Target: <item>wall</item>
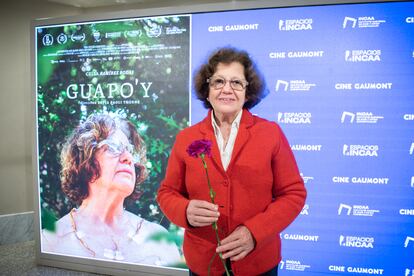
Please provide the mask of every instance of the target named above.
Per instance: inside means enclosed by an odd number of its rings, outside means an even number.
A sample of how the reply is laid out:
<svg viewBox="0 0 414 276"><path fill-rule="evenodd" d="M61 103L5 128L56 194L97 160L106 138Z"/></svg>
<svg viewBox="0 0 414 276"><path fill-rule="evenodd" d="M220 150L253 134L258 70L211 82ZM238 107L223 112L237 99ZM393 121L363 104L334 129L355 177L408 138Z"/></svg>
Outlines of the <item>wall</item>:
<svg viewBox="0 0 414 276"><path fill-rule="evenodd" d="M0 215L25 212L34 210L34 191L32 161L31 157L33 140L32 129L33 120L31 110L31 103L34 91L31 85L30 28L32 19L39 18L65 16L79 14L83 10L57 4L47 4L37 1L15 0L0 4L0 33L2 34L0 46L0 108L1 112L0 121L1 136L0 143Z"/></svg>

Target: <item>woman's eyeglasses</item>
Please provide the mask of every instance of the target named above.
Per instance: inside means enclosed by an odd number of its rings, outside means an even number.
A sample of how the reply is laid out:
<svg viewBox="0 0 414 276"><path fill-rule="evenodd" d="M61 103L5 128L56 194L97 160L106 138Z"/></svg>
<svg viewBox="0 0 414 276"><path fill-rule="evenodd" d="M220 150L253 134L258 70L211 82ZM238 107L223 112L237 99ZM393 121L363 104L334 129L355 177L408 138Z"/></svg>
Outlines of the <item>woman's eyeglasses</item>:
<svg viewBox="0 0 414 276"><path fill-rule="evenodd" d="M114 139L105 139L98 143L97 147L98 149L104 147L102 146L106 146L106 151L110 154L115 157L118 157L126 151L130 153L132 155L134 163L136 163L140 160L139 155L136 151L134 146L130 143L126 144Z"/></svg>
<svg viewBox="0 0 414 276"><path fill-rule="evenodd" d="M235 79L227 80L225 78L221 77L212 77L207 79L207 83L209 83L209 86L214 88L215 89L219 89L223 88L226 84L228 81L230 84L230 85L233 90L241 91L245 89L248 84L248 82L244 80L239 79Z"/></svg>

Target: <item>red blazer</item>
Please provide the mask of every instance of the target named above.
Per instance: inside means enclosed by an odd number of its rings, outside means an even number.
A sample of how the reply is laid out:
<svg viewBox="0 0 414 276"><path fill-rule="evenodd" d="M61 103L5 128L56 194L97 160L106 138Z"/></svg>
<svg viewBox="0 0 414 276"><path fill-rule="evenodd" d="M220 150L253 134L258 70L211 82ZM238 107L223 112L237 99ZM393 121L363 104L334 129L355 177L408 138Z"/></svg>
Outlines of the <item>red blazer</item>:
<svg viewBox="0 0 414 276"><path fill-rule="evenodd" d="M188 267L194 272L200 275L207 275L208 265L215 252L217 245L215 235L211 226L201 227L193 227L188 224L186 217L186 209L190 199L210 200L205 172L200 158L190 157L185 150L194 140L207 139L212 141L212 158L206 158L211 185L216 193L216 202L219 206L220 216L218 221L219 233L221 239L227 236L239 225L245 225L251 232L256 242L255 248L244 259L231 263L234 275L255 275L268 271L281 261L281 242L279 233L285 229L296 217L303 207L306 196L306 190L290 147L281 129L276 123L254 116L244 109L230 163L226 172L222 166L219 151L211 122L211 111L203 121L182 131L178 134L169 159L166 175L158 191L157 200L164 214L175 224L185 228L183 250ZM210 275L222 275L225 271L217 255L211 267Z"/></svg>

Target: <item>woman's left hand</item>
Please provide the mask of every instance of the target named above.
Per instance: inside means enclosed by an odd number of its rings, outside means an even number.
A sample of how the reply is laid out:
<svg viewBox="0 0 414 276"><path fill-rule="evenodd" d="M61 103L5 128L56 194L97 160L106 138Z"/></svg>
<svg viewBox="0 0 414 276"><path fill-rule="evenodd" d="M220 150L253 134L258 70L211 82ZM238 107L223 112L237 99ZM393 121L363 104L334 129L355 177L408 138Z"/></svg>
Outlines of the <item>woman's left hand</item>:
<svg viewBox="0 0 414 276"><path fill-rule="evenodd" d="M221 244L216 250L217 253L222 253L222 259L230 258L231 261L237 261L242 259L250 253L254 249L255 243L254 239L251 233L248 228L242 225L236 228L231 234L221 241Z"/></svg>

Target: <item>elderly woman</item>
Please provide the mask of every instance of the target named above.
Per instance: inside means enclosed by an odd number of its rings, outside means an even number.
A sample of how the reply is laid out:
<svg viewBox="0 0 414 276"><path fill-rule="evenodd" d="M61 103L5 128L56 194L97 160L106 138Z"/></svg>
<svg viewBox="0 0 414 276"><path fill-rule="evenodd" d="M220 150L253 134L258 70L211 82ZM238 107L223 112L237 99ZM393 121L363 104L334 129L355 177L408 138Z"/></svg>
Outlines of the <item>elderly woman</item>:
<svg viewBox="0 0 414 276"><path fill-rule="evenodd" d="M279 126L275 123L253 115L248 111L264 97L265 86L254 64L247 53L233 48L223 48L212 54L206 64L202 65L195 77L195 89L198 97L209 110L208 114L203 121L180 132L177 136L170 157L165 177L158 192L157 200L166 216L174 223L185 228L184 245L184 254L191 275L225 275L224 263L215 254L220 252L231 275L277 275L278 264L281 260L281 245L280 234L299 214L305 202L306 191L296 163L288 142ZM211 158L206 157L208 173L215 196L215 205L211 202L204 169L200 160L185 153L191 143L200 139L212 141ZM210 226L217 222L221 245L218 246L215 231Z"/></svg>
<svg viewBox="0 0 414 276"><path fill-rule="evenodd" d="M181 262L179 252L175 244L151 240L151 235L168 232L161 226L145 220L125 210L123 206L125 198L131 195L137 195L137 188L145 179L147 175L145 166L146 160L144 143L133 125L127 121L110 115L92 115L76 128L65 144L61 154L62 169L61 174L62 189L71 200L79 204L79 208L72 209L69 213L57 221L57 229L54 233L44 230L42 234L42 251L77 256L153 265L167 265Z"/></svg>

